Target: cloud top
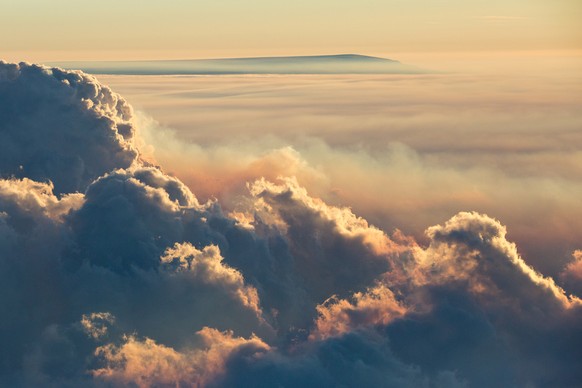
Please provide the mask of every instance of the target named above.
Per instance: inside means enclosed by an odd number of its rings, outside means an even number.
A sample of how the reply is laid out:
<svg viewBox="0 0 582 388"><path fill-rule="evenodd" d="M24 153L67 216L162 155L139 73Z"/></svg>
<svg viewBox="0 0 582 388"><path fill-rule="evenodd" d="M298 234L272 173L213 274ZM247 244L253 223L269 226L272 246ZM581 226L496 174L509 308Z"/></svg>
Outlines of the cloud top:
<svg viewBox="0 0 582 388"><path fill-rule="evenodd" d="M3 177L26 177L40 182L52 181L56 194L82 191L97 177L116 168L127 168L137 161L138 153L134 143L135 127L132 120L132 109L123 98L98 82L95 78L78 71L68 71L24 63L14 64L0 62L0 169Z"/></svg>

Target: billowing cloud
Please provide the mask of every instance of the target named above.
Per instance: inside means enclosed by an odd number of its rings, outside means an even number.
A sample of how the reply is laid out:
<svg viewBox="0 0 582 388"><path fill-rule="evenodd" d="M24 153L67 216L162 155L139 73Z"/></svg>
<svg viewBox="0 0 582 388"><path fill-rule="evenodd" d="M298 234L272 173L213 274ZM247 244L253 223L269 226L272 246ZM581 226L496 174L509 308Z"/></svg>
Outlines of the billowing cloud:
<svg viewBox="0 0 582 388"><path fill-rule="evenodd" d="M565 272L576 278L581 279L582 279L582 250L577 250L572 253L573 261L566 266Z"/></svg>
<svg viewBox="0 0 582 388"><path fill-rule="evenodd" d="M259 357L271 348L255 335L249 339L233 337L233 332L220 332L214 329L204 328L197 333L201 345L199 349L181 352L157 343L149 338L141 340L131 336L125 338L120 346L108 344L95 349L96 355L104 360L106 366L93 370L92 374L98 379L116 385L130 385L134 384L140 387L163 386L204 386L211 385L216 378L225 372L227 362L232 358L243 357L247 358Z"/></svg>
<svg viewBox="0 0 582 388"><path fill-rule="evenodd" d="M30 218L38 220L44 218L58 222L71 210L79 208L83 202L83 196L79 194L70 194L57 198L53 193L53 187L52 182L42 183L36 182L27 178L20 179L0 180L0 195L2 198L2 210L11 216L11 222L15 225L25 221L19 218L27 216ZM19 216L14 213L18 212Z"/></svg>
<svg viewBox="0 0 582 388"><path fill-rule="evenodd" d="M546 275L557 277L582 239L582 217L578 193L582 192L582 138L582 112L579 108L581 81L579 76L580 60L572 58L570 74L565 65L532 78L530 62L521 57L518 73L506 71L511 58L505 57L486 67L487 73L467 73L470 60L464 62L460 73L424 76L244 77L124 77L99 75L100 79L113 86L136 107L137 116L152 115L161 125L149 118L140 124L140 136L147 138L159 163L186 183L202 201L215 196L228 211L233 191L261 177L273 182L277 176L296 176L309 193L333 205L349 206L355 213L389 233L396 227L425 244L424 228L442 222L460 211L473 210L498 217L507 225L525 260ZM491 74L492 67L504 65L503 74ZM439 59L448 62L451 56L448 52ZM487 56L473 63L481 67ZM531 60L540 65L542 57Z"/></svg>
<svg viewBox="0 0 582 388"><path fill-rule="evenodd" d="M577 295L582 295L582 250L575 250L572 255L573 260L566 266L560 275L560 277L563 281L565 287L568 291L573 292Z"/></svg>
<svg viewBox="0 0 582 388"><path fill-rule="evenodd" d="M386 326L392 321L406 313L406 308L399 303L395 298L393 292L382 284L371 289L364 293L360 292L353 295L353 301L343 300L339 300L334 297L327 300L325 304L317 306L319 316L315 324L316 328L311 335L311 339L316 339L342 335L362 326L382 325Z"/></svg>
<svg viewBox="0 0 582 388"><path fill-rule="evenodd" d="M563 289L557 286L553 279L542 276L524 262L517 252L516 245L506 240L506 228L497 221L486 216L475 213L462 212L452 218L443 225L435 226L428 229L427 234L431 240L431 244L427 250L419 254L421 265L428 276L430 282L437 283L466 282L470 292L483 298L486 303L494 298L497 306L507 297L513 298L513 303L521 303L523 311L527 311L534 302L538 307L543 300L548 303L547 307L553 306L564 309L582 306L582 301L576 297L567 297Z"/></svg>
<svg viewBox="0 0 582 388"><path fill-rule="evenodd" d="M234 298L239 299L242 305L246 306L260 313L257 293L255 289L244 285L244 280L241 274L237 271L222 264L223 259L217 246L207 246L201 251L196 249L190 244L185 244L177 244L172 248L167 249L165 255L161 257L162 263L178 276L178 274L185 274L189 277L194 277L199 283L218 284L228 289L229 294Z"/></svg>
<svg viewBox="0 0 582 388"><path fill-rule="evenodd" d="M329 206L320 200L309 196L304 188L300 187L294 179L286 179L280 186L263 180L255 181L250 187L251 194L257 198L254 209L256 216L263 222L272 225L283 232L289 243L295 262L297 270L305 280L310 295L316 296L318 303L337 293L345 297L347 292L361 290L391 268L391 259L407 249L394 242L382 231L368 224L366 220L356 216L350 209Z"/></svg>
<svg viewBox="0 0 582 388"><path fill-rule="evenodd" d="M567 292L554 280L537 272L520 256L503 223L477 212L460 212L443 224L429 227L422 243L399 231L384 231L348 208L328 203L303 187L299 179L327 179L290 148L271 153L226 186L227 211L218 199L199 201L193 187L142 160L148 146L139 143L129 105L89 75L32 65L0 64L0 101L9 101L10 109L0 104L0 136L18 148L0 160L0 239L0 385L13 386L314 386L444 387L529 386L575 386L580 380L582 305L569 281L578 281L579 253L562 273ZM267 173L269 164L295 162L280 179ZM246 188L239 181L240 176L250 179ZM59 141L46 141L49 134Z"/></svg>
<svg viewBox="0 0 582 388"><path fill-rule="evenodd" d="M386 327L386 333L392 341L394 351L404 359L422 367L426 371L453 369L474 386L486 386L495 380L499 385L516 386L536 385L544 382L551 385L566 386L574 384L581 377L576 367L582 335L574 322L580 322L582 315L582 303L576 296L569 296L550 278L542 276L525 263L518 254L515 245L507 240L505 227L492 218L480 214L463 212L444 223L427 229L431 244L425 249L418 249L415 255L419 264L415 277L418 286L406 296L409 313ZM484 359L488 360L486 364L479 363Z"/></svg>
<svg viewBox="0 0 582 388"><path fill-rule="evenodd" d="M0 168L2 177L24 177L43 182L50 180L54 185L56 193L67 193L84 190L94 179L115 168L131 167L138 157L138 152L133 143L135 128L133 124L131 107L120 96L101 84L93 77L80 72L66 71L24 63L16 64L0 62Z"/></svg>
<svg viewBox="0 0 582 388"><path fill-rule="evenodd" d="M83 314L81 321L83 328L87 334L95 339L98 339L106 335L108 331L108 325L115 323L115 317L111 314L106 312L104 313L92 313L87 315Z"/></svg>

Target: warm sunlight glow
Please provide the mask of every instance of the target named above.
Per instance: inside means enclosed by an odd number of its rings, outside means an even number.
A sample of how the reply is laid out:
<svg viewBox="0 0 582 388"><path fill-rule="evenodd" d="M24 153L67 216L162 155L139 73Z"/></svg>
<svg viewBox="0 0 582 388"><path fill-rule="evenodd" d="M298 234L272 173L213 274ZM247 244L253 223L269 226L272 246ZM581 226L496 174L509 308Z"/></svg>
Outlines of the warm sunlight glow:
<svg viewBox="0 0 582 388"><path fill-rule="evenodd" d="M579 387L582 380L582 3L578 0L320 0L272 1L4 0L0 14L0 387L171 387L400 388Z"/></svg>

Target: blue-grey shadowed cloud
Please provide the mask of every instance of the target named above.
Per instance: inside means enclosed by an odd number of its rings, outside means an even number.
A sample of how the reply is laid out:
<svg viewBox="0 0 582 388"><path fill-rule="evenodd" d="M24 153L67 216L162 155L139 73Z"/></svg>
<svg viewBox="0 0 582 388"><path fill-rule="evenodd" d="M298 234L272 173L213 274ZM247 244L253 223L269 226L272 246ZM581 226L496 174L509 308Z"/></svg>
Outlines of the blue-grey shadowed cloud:
<svg viewBox="0 0 582 388"><path fill-rule="evenodd" d="M8 64L2 62L0 72L0 176L4 178L11 177L26 177L39 181L52 181L56 193L84 191L88 184L101 175L115 168L127 168L137 160L138 152L132 142L135 130L130 118L132 113L129 105L107 87L100 84L92 77L80 72L73 72L36 66Z"/></svg>
<svg viewBox="0 0 582 388"><path fill-rule="evenodd" d="M207 75L230 74L417 74L426 73L426 71L394 60L353 54L342 54L339 55L276 57L236 58L188 60L127 61L57 62L50 64L70 69L80 69L86 72L96 74L153 75Z"/></svg>
<svg viewBox="0 0 582 388"><path fill-rule="evenodd" d="M0 64L0 101L19 101L0 112L0 135L9 140L22 135L30 140L31 155L26 142L18 143L23 150L0 163L1 172L8 177L0 181L0 386L115 386L370 386L397 387L575 386L581 379L582 303L577 297L568 295L552 279L536 272L523 261L501 222L479 213L459 213L443 224L428 228L426 247L401 233L387 234L345 208L332 206L312 196L292 177L250 182L236 214L226 214L216 200L202 204L182 181L141 160L133 114L124 99L85 74L26 64ZM61 168L41 169L35 153L60 157L64 154L80 158L87 170ZM48 136L62 141L47 141Z"/></svg>

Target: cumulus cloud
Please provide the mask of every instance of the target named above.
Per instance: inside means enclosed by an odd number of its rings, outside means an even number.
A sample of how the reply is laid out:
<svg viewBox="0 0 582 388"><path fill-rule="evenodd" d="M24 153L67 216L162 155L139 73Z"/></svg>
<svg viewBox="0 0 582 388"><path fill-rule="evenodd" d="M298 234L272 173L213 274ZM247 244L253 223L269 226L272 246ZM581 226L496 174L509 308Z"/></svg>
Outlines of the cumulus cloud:
<svg viewBox="0 0 582 388"><path fill-rule="evenodd" d="M254 176L272 162L294 160L299 164L286 172L308 171L312 180L321 173L301 163L300 155L290 149L268 155L252 173L245 193L239 182L226 212L219 200L199 201L194 192L180 180L143 161L131 109L123 99L88 75L33 65L1 64L0 69L0 99L21 110L0 107L0 136L22 150L0 158L0 221L0 384L10 386L314 386L447 387L575 385L580 379L582 305L577 296L570 295L550 277L541 274L525 263L501 222L477 212L460 212L445 223L427 228L425 245L398 231L383 231L347 207L330 204L310 192L294 177ZM575 279L580 255L575 253L575 259L564 271L564 279ZM50 134L59 141L45 141Z"/></svg>
<svg viewBox="0 0 582 388"><path fill-rule="evenodd" d="M311 334L310 338L315 339L326 338L332 336L338 336L349 332L361 326L376 325L381 325L385 326L395 319L405 314L407 309L397 301L392 291L386 285L381 284L364 293L360 292L353 295L352 301L346 300L339 300L334 297L330 298L322 305L316 306L319 316L315 324L315 329Z"/></svg>
<svg viewBox="0 0 582 388"><path fill-rule="evenodd" d="M527 311L534 300L538 305L543 300L560 308L580 307L582 301L576 297L568 297L560 287L556 285L553 279L542 276L524 262L517 252L516 245L506 240L506 228L497 221L486 216L475 213L462 212L452 218L444 224L428 228L427 233L432 242L428 249L418 255L422 266L432 282L448 283L458 281L466 282L471 293L484 296L484 301L496 298L495 302L496 306L506 297L514 298L515 302L523 304L522 308Z"/></svg>
<svg viewBox="0 0 582 388"><path fill-rule="evenodd" d="M61 221L62 217L72 210L79 208L83 202L83 196L79 194L70 194L57 198L53 193L54 187L51 182L45 183L36 182L27 178L20 179L0 180L0 195L2 199L2 207L4 212L10 213L12 222L16 224L20 222L12 211L18 211L22 216L27 215L32 218L45 218L57 221Z"/></svg>
<svg viewBox="0 0 582 388"><path fill-rule="evenodd" d="M86 333L90 336L95 339L99 339L103 337L107 334L108 330L108 325L115 323L115 317L111 314L106 312L104 313L92 313L87 315L83 314L81 321L81 324Z"/></svg>
<svg viewBox="0 0 582 388"><path fill-rule="evenodd" d="M95 78L81 72L69 71L24 63L16 64L0 62L0 168L2 177L25 177L42 182L52 181L57 194L82 191L97 177L115 168L130 167L139 156L133 141L135 129L132 119L132 110L123 98L98 82Z"/></svg>
<svg viewBox="0 0 582 388"><path fill-rule="evenodd" d="M173 349L159 344L148 338L141 340L131 336L124 339L123 344L116 346L111 344L102 346L96 349L96 355L104 360L106 366L92 371L93 375L100 380L117 385L130 385L134 384L140 387L163 386L206 386L212 383L219 375L224 373L229 358L244 357L257 357L271 348L260 339L255 336L248 339L233 337L233 332L222 332L209 328L204 328L197 333L201 345L198 349L185 352L179 352Z"/></svg>
<svg viewBox="0 0 582 388"><path fill-rule="evenodd" d="M253 183L250 187L251 194L258 199L254 204L255 217L264 223L272 225L283 232L286 237L295 261L295 267L305 281L310 295L315 296L317 302L322 302L331 295L337 294L343 297L349 292L362 290L382 274L389 271L391 267L391 260L407 249L392 241L383 231L368 224L366 220L356 216L350 209L329 206L319 199L310 197L305 189L293 179L286 179L280 184L274 184L263 179Z"/></svg>
<svg viewBox="0 0 582 388"><path fill-rule="evenodd" d="M432 379L422 375L418 368L400 362L390 351L385 338L371 333L352 333L343 337L300 346L291 353L281 353L255 336L248 339L234 337L232 332L220 332L213 329L205 328L197 333L199 343L196 347L180 351L159 344L148 338L142 340L127 336L119 346L109 344L96 348L96 354L104 366L90 372L99 380L120 385L135 384L140 387L185 385L214 387L227 386L280 386L291 387L300 386L313 387L345 385L349 386L408 387L466 387L465 383L457 378L453 372L441 372Z"/></svg>
<svg viewBox="0 0 582 388"><path fill-rule="evenodd" d="M187 207L195 206L195 200L189 190L174 179L165 176L161 171L151 168L140 168L136 170L116 170L98 179L89 186L85 195L85 200L82 207L71 215L69 221L75 238L76 248L71 254L71 260L79 264L86 260L95 265L100 265L118 271L127 271L134 267L146 269L156 267L160 256L168 245L172 245L180 239L183 226L181 220L182 207L181 202Z"/></svg>
<svg viewBox="0 0 582 388"><path fill-rule="evenodd" d="M99 76L140 109L174 131L147 122L140 124L140 134L148 139L159 162L191 187L202 200L216 196L225 209L229 206L231 192L262 176L271 181L279 175L294 175L309 192L331 204L351 207L354 212L387 232L397 227L424 243L424 228L442 222L460 211L473 210L497 216L507 226L526 261L545 274L557 277L582 239L582 220L578 193L582 192L582 151L573 145L582 144L582 112L577 104L582 86L576 65L576 74L567 75L564 68L532 78L521 66L518 74L468 74L465 61L461 73L413 77L408 76L266 77L123 77ZM291 145L295 153L287 152Z"/></svg>
<svg viewBox="0 0 582 388"><path fill-rule="evenodd" d="M202 251L198 250L188 243L184 244L177 244L172 248L167 249L165 255L161 257L161 261L174 272L179 273L185 273L192 277L195 277L200 283L219 284L229 288L229 292L244 305L253 309L259 313L260 311L257 293L255 289L244 285L244 280L241 274L237 271L222 264L223 259L220 254L219 248L215 246L207 246Z"/></svg>
<svg viewBox="0 0 582 388"><path fill-rule="evenodd" d="M564 271L564 273L578 279L582 279L582 250L577 250L572 253L573 260L567 266Z"/></svg>
<svg viewBox="0 0 582 388"><path fill-rule="evenodd" d="M2 288L0 295L0 314L3 318L0 322L0 334L3 349L0 353L0 376L11 370L17 370L21 365L21 359L27 347L32 346L37 335L45 330L47 323L56 320L63 312L59 307L66 294L59 271L60 252L68 243L65 218L67 213L80 207L83 202L83 196L78 194L64 196L60 199L53 194L51 184L35 182L25 178L21 180L16 179L0 180L0 281Z"/></svg>
<svg viewBox="0 0 582 388"><path fill-rule="evenodd" d="M506 239L506 228L496 220L481 214L463 212L453 217L443 225L433 226L426 231L431 243L426 249L418 249L416 255L419 265L415 278L418 287L406 297L410 312L386 327L386 333L392 341L394 351L405 360L421 366L426 372L454 368L459 375L471 382L471 386L487 386L494 380L500 385L515 386L537 385L543 382L552 385L569 386L580 378L574 359L578 359L581 333L573 322L579 322L582 312L582 304L576 296L569 296L550 278L542 276L526 264L518 254L515 245ZM478 361L484 359L488 360L486 366Z"/></svg>
<svg viewBox="0 0 582 388"><path fill-rule="evenodd" d="M573 292L577 295L582 295L582 250L575 250L572 254L573 260L569 263L567 265L561 273L560 276L561 280L564 282L564 286L568 291Z"/></svg>

